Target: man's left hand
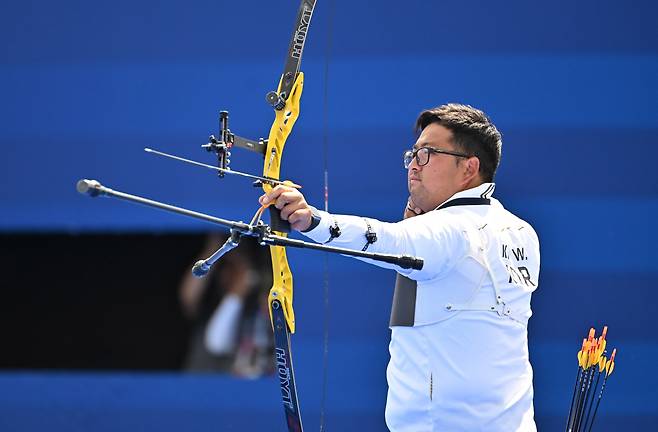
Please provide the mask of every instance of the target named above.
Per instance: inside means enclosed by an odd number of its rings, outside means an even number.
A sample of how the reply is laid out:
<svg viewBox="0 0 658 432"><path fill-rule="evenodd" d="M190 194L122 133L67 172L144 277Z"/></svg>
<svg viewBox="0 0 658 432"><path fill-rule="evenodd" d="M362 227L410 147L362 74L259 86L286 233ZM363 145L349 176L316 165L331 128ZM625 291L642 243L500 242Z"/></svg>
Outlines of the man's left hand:
<svg viewBox="0 0 658 432"><path fill-rule="evenodd" d="M306 230L310 227L312 219L312 210L299 190L283 185L278 185L270 192L261 196L259 199L260 205L267 205L271 203L280 211L281 219L286 220L290 223L292 229L298 231L302 231Z"/></svg>

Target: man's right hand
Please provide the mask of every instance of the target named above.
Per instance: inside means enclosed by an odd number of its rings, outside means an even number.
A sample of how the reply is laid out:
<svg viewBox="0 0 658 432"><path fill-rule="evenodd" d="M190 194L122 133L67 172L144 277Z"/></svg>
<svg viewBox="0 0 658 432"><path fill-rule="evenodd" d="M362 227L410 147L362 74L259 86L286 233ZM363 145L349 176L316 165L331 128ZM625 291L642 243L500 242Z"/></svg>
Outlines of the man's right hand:
<svg viewBox="0 0 658 432"><path fill-rule="evenodd" d="M409 198L407 204L404 211L403 218L404 219L420 215L424 213L422 209L418 208L410 197Z"/></svg>
<svg viewBox="0 0 658 432"><path fill-rule="evenodd" d="M286 220L290 223L292 229L299 231L305 231L310 227L312 220L312 210L299 190L283 185L277 185L272 191L261 196L259 199L261 205L273 204L280 212L281 219Z"/></svg>

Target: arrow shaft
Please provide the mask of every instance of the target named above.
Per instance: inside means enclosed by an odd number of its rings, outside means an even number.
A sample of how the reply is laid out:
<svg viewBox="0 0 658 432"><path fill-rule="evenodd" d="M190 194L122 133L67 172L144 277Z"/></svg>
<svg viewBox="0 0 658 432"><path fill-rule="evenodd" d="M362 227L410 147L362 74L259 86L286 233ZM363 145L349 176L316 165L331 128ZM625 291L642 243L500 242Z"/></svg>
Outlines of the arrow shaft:
<svg viewBox="0 0 658 432"><path fill-rule="evenodd" d="M188 159L149 148L145 148L144 151L157 155L165 157L187 163L221 172L226 174L230 174L258 180L265 183L276 185L286 185L298 189L302 186L290 182L286 182L265 177L222 168Z"/></svg>

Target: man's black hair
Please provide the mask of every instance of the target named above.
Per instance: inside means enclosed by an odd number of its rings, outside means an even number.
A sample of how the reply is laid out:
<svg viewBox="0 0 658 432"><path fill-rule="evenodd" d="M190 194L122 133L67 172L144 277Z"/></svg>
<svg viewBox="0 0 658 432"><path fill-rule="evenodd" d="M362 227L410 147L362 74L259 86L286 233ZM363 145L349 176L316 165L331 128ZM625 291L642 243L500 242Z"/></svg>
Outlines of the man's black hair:
<svg viewBox="0 0 658 432"><path fill-rule="evenodd" d="M478 158L480 162L479 174L484 182L492 182L501 157L502 138L500 133L485 113L468 105L450 103L421 112L416 121L415 130L420 133L429 125L435 123L443 126L452 132L454 145L460 151Z"/></svg>

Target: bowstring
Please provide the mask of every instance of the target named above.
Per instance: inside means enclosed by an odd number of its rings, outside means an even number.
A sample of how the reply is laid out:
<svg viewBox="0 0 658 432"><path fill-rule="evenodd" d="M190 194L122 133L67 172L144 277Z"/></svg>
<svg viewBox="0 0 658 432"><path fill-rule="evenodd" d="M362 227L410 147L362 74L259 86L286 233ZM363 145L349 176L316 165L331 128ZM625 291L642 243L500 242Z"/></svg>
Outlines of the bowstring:
<svg viewBox="0 0 658 432"><path fill-rule="evenodd" d="M324 164L324 211L329 212L329 176L328 168L329 120L328 86L329 76L329 62L332 44L332 40L334 1L328 0L327 22L324 70L323 99L323 142ZM323 331L323 358L321 399L320 414L320 431L325 432L325 409L327 396L328 374L329 334L330 313L329 290L329 254L325 252L324 257L323 312L324 314Z"/></svg>

